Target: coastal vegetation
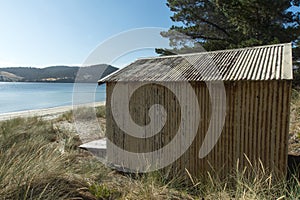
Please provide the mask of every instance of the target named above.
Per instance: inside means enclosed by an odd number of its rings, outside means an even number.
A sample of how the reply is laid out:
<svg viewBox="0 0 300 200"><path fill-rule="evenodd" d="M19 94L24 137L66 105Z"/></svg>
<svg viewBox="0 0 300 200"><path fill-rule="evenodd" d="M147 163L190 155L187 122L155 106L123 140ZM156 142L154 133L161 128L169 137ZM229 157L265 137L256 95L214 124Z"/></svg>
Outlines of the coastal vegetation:
<svg viewBox="0 0 300 200"><path fill-rule="evenodd" d="M288 180L280 182L274 182L275 178L265 170L263 166L253 166L253 176L247 176L243 171L238 169L225 180L221 181L216 174L208 174L208 179L195 179L191 177L184 180L179 177L170 177L166 174L155 172L144 174L123 174L108 168L90 153L77 148L82 142L77 134L62 128L58 126L58 122L65 121L73 122L73 115L71 111L53 119L43 119L42 117L20 118L0 122L0 199L86 199L90 200L103 199L197 199L201 198L210 199L296 199L300 197L300 183L294 175ZM292 114L296 120L300 118L300 94L294 90L292 101ZM299 120L291 124L291 133L295 133L299 142L300 127ZM101 122L105 116L105 106L96 108L96 113ZM80 115L84 115L90 110L81 108Z"/></svg>
<svg viewBox="0 0 300 200"><path fill-rule="evenodd" d="M176 23L168 31L161 33L164 37L169 38L172 49L157 49L157 53L164 54L172 54L172 52L195 52L200 45L207 51L230 49L263 45L293 42L293 58L295 62L300 59L299 48L300 50L300 43L299 38L300 32L299 9L294 9L299 7L299 1L295 0L282 1L256 0L247 1L243 0L228 1L216 0L211 1L207 0L196 1L192 0L167 0L167 5L172 13L171 20ZM176 34L177 31L193 39L192 41L182 36Z"/></svg>
<svg viewBox="0 0 300 200"><path fill-rule="evenodd" d="M83 67L82 68L73 66L74 67L66 66L53 66L44 68L24 67L8 67L0 69L0 81L9 82L13 81L16 82L61 82L65 83L82 82L96 83L99 78L106 76L111 73L118 69L110 65L102 64L98 64L100 65L95 65ZM80 69L80 77L76 77ZM96 76L97 74L101 74L101 77Z"/></svg>

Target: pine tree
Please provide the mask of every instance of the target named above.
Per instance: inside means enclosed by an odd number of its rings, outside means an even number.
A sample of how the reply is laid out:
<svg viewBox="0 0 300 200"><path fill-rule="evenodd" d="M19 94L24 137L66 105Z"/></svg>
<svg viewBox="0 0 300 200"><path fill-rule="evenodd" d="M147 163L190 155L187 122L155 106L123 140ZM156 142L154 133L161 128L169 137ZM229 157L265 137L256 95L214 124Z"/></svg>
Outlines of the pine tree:
<svg viewBox="0 0 300 200"><path fill-rule="evenodd" d="M163 32L162 35L170 39L170 44L176 51L183 52L194 51L199 44L209 51L214 50L235 48L271 44L277 43L294 42L294 47L299 47L300 31L300 13L290 8L293 6L299 6L299 0L208 0L168 0L167 5L174 14L171 19L181 25L173 26L167 32ZM185 45L185 38L179 37L173 32L179 32L193 39L193 45L189 42ZM172 50L164 49L157 49L157 53L164 54L171 54Z"/></svg>

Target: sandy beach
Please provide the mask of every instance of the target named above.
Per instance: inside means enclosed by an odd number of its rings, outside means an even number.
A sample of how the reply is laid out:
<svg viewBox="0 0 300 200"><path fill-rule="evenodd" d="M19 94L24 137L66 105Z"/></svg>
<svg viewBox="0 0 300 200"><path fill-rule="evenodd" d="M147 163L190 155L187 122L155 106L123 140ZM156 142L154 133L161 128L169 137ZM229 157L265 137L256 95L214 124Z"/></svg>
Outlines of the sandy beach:
<svg viewBox="0 0 300 200"><path fill-rule="evenodd" d="M79 105L71 105L67 106L63 106L50 108L41 109L31 110L16 112L6 113L0 114L0 121L2 121L20 117L31 117L38 116L48 118L55 118L55 116L57 116L65 112L72 110L73 108L78 106ZM81 105L79 106L85 107L96 107L98 106L105 105L105 102L96 102L98 103L93 103Z"/></svg>

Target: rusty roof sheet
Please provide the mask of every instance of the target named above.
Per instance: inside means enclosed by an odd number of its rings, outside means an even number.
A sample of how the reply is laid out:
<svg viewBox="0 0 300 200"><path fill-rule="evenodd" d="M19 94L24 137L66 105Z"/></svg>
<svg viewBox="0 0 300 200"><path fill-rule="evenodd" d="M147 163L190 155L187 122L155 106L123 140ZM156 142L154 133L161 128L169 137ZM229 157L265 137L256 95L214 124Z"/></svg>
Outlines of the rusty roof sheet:
<svg viewBox="0 0 300 200"><path fill-rule="evenodd" d="M226 81L249 80L290 80L293 78L292 71L292 48L290 43L286 44L280 44L256 47L208 52L170 56L155 57L138 59L134 62L110 75L99 80L99 83L121 81L177 81L210 81L219 80Z"/></svg>

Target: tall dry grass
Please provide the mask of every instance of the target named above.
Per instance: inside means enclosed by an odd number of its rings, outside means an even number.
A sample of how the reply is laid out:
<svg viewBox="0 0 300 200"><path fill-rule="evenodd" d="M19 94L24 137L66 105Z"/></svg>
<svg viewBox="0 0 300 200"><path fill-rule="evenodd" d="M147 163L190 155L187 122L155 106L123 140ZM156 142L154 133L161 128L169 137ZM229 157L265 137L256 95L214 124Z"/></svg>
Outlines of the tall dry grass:
<svg viewBox="0 0 300 200"><path fill-rule="evenodd" d="M247 174L245 169L236 168L225 180L219 178L217 173L211 174L207 172L207 176L197 179L191 176L187 170L187 178L169 176L168 173L154 172L146 174L124 174L108 169L89 153L78 149L78 145L82 143L76 134L60 129L54 123L58 120L48 121L36 117L24 119L14 119L0 123L0 199L99 199L204 199L300 199L300 182L295 178L278 182L259 162L257 166L249 162L251 175ZM72 120L72 116L69 112L59 120ZM103 108L101 116L106 115Z"/></svg>
<svg viewBox="0 0 300 200"><path fill-rule="evenodd" d="M0 123L0 199L63 199L75 197L84 197L88 187L88 182L84 180L83 174L89 169L101 173L101 170L105 171L103 166L99 163L91 159L86 161L79 158L80 154L76 149L79 143L78 139L75 135L71 135L66 132L62 132L49 121L45 121L39 118L34 118L22 119L18 118ZM88 168L88 163L92 163L97 167ZM83 164L87 161L87 165Z"/></svg>

